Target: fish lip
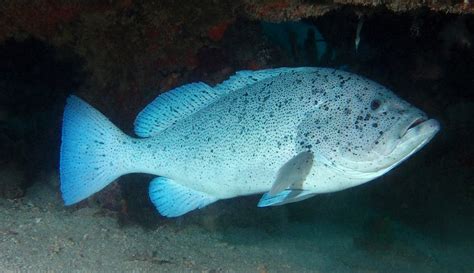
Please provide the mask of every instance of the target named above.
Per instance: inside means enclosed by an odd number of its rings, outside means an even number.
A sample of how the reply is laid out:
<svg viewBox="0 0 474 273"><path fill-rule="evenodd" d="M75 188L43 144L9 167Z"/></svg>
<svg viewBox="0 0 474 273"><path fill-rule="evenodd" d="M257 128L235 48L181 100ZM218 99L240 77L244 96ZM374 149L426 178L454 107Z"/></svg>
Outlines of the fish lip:
<svg viewBox="0 0 474 273"><path fill-rule="evenodd" d="M338 170L341 171L346 172L350 171L351 173L360 177L367 177L367 174L375 174L371 177L377 177L391 170L410 156L418 151L433 139L436 134L441 130L441 125L436 119L428 119L422 116L418 116L417 118L412 119L410 123L408 123L403 131L403 136L399 139L394 138L394 144L393 149L391 149L386 153L381 153L373 149L380 157L380 158L372 160L365 160L364 163L375 162L380 162L380 159L392 157L397 160L384 164L380 164L377 168L369 169L357 169L349 167L342 168L339 166ZM404 151L399 149L403 145L408 144L412 143L412 148ZM346 161L361 163L361 161L347 160Z"/></svg>
<svg viewBox="0 0 474 273"><path fill-rule="evenodd" d="M414 118L400 131L400 136L398 137L402 138L410 131L415 130L421 127L425 125L423 124L429 120L426 116L419 116Z"/></svg>
<svg viewBox="0 0 474 273"><path fill-rule="evenodd" d="M374 151L379 155L383 157L389 156L401 146L408 142L413 141L420 141L420 143L426 141L426 143L434 137L440 129L440 125L438 121L434 119L430 119L424 115L418 115L406 120L410 121L395 129L400 131L398 140L395 135L392 141L393 143L392 148L386 150L382 149L377 151L377 147L374 147ZM382 134L377 140L379 143L378 145L382 145L380 143L384 143L380 139L386 135Z"/></svg>
<svg viewBox="0 0 474 273"><path fill-rule="evenodd" d="M409 124L403 131L403 136L398 140L396 145L394 149L388 154L385 156L391 156L396 153L400 146L406 144L407 142L414 141L415 145L405 154L399 154L402 156L395 156L399 158L396 162L380 168L378 171L385 168L385 172L390 170L396 166L410 156L418 151L433 139L436 134L440 131L441 127L439 122L435 119L429 119L423 116L412 120Z"/></svg>
<svg viewBox="0 0 474 273"><path fill-rule="evenodd" d="M412 126L408 126L404 134L399 140L397 146L401 145L407 142L416 140L417 138L423 145L427 143L440 131L441 127L439 122L435 119L425 119L427 120L421 121L411 123Z"/></svg>

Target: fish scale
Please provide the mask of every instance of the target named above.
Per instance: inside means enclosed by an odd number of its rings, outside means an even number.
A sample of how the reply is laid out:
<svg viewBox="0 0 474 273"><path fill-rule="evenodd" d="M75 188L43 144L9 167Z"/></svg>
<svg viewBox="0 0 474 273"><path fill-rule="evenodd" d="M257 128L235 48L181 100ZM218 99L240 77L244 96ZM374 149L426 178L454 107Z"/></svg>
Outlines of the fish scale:
<svg viewBox="0 0 474 273"><path fill-rule="evenodd" d="M102 114L77 97L70 97L65 109L61 153L61 190L66 204L76 203L101 189L117 177L127 173L141 172L157 175L150 185L149 197L163 216L173 217L181 215L219 200L249 194L264 193L259 206L280 205L305 199L320 193L336 191L364 183L384 174L429 142L439 129L437 121L427 119L424 113L399 98L383 86L354 74L329 68L301 67L238 72L228 80L214 87L201 83L188 84L162 94L140 112L135 122L135 132L141 139L127 136L114 127ZM86 133L96 128L104 134ZM415 121L420 121L411 128Z"/></svg>

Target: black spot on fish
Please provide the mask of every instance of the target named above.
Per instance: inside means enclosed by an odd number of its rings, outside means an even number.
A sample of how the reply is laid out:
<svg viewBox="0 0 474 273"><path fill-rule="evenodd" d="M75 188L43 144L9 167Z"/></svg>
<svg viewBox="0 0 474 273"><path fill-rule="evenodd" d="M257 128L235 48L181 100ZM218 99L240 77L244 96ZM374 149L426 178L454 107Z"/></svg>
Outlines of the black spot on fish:
<svg viewBox="0 0 474 273"><path fill-rule="evenodd" d="M339 85L341 88L344 87L345 83L349 80L346 79L344 80L342 80Z"/></svg>
<svg viewBox="0 0 474 273"><path fill-rule="evenodd" d="M378 126L378 124L377 123L373 123L372 126L372 127L377 128Z"/></svg>
<svg viewBox="0 0 474 273"><path fill-rule="evenodd" d="M374 101L373 99L370 106L372 110L377 110L381 105L381 104L380 100L375 99Z"/></svg>

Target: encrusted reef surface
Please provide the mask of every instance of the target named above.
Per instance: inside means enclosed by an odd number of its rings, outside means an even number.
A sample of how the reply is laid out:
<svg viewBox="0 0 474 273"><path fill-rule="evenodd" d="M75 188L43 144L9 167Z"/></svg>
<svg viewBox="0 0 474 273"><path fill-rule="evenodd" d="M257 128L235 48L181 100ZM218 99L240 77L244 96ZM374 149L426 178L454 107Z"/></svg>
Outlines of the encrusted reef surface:
<svg viewBox="0 0 474 273"><path fill-rule="evenodd" d="M85 1L41 0L23 1L1 1L0 6L0 42L10 39L21 40L29 37L41 40L49 45L77 55L84 61L83 68L86 73L86 83L78 91L92 90L108 97L130 114L135 111L135 107L148 101L150 89L168 89L181 83L203 77L212 72L222 71L222 75L217 80L232 72L230 68L249 68L254 69L277 64L271 50L263 42L252 44L252 48L243 48L240 53L246 51L248 56L228 56L239 52L228 52L232 42L242 45L243 40L256 41L250 37L235 37L236 32L248 35L252 32L242 30L241 27L253 27L239 25L239 21L246 20L277 22L307 18L316 18L325 14L343 9L349 9L360 18L382 11L409 12L417 19L426 11L437 11L450 14L471 14L474 10L471 0L459 1L431 1L411 0L403 1L329 0L325 1L275 0L254 1L250 0L230 1L136 1L132 0L110 1ZM230 39L222 39L227 34Z"/></svg>

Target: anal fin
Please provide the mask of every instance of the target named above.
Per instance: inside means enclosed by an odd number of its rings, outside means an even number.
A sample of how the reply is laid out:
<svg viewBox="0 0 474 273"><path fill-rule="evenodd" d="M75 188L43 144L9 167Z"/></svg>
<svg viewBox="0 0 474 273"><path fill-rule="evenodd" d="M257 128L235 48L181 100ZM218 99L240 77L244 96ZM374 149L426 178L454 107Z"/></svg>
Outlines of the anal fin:
<svg viewBox="0 0 474 273"><path fill-rule="evenodd" d="M218 200L218 199L208 194L194 190L179 184L169 178L159 177L151 181L149 189L149 195L152 202L160 213L162 215L168 217L177 217L196 209L200 209Z"/></svg>

